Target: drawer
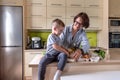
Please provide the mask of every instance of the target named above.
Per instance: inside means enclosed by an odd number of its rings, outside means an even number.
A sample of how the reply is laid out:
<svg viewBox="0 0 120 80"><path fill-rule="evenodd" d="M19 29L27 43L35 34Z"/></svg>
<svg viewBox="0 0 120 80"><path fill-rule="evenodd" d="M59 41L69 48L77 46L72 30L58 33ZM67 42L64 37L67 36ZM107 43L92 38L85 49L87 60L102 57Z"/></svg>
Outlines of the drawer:
<svg viewBox="0 0 120 80"><path fill-rule="evenodd" d="M47 19L47 29L52 29L52 25L51 27L52 22L54 19L55 18L51 19ZM64 23L65 23L65 19L61 19ZM59 19L60 19L60 18L59 17Z"/></svg>
<svg viewBox="0 0 120 80"><path fill-rule="evenodd" d="M103 25L102 20L101 18L90 18L90 27L102 28L102 23Z"/></svg>
<svg viewBox="0 0 120 80"><path fill-rule="evenodd" d="M65 22L66 26L74 24L73 23L73 18L71 19L66 19L66 24Z"/></svg>
<svg viewBox="0 0 120 80"><path fill-rule="evenodd" d="M47 0L47 6L60 7L65 6L65 0Z"/></svg>
<svg viewBox="0 0 120 80"><path fill-rule="evenodd" d="M42 18L38 16L32 16L32 24L31 28L36 28L45 29L46 27L46 18Z"/></svg>
<svg viewBox="0 0 120 80"><path fill-rule="evenodd" d="M40 7L40 5L32 5L32 15L37 15L43 18L46 18L46 7Z"/></svg>
<svg viewBox="0 0 120 80"><path fill-rule="evenodd" d="M67 7L84 7L84 0L65 0L67 1L66 4L67 2Z"/></svg>
<svg viewBox="0 0 120 80"><path fill-rule="evenodd" d="M47 10L47 18L65 18L65 8L60 8L56 7L58 8L54 7L55 8L48 7Z"/></svg>
<svg viewBox="0 0 120 80"><path fill-rule="evenodd" d="M102 2L103 3L102 1L104 0L85 0L85 7L102 7L103 6Z"/></svg>
<svg viewBox="0 0 120 80"><path fill-rule="evenodd" d="M66 11L66 18L72 18L72 19L79 13L84 11L84 8L67 8Z"/></svg>
<svg viewBox="0 0 120 80"><path fill-rule="evenodd" d="M98 18L103 16L103 13L101 8L85 8L85 12L89 15L87 16L94 18Z"/></svg>
<svg viewBox="0 0 120 80"><path fill-rule="evenodd" d="M46 6L46 0L32 0L30 1L34 4L36 4L40 6Z"/></svg>

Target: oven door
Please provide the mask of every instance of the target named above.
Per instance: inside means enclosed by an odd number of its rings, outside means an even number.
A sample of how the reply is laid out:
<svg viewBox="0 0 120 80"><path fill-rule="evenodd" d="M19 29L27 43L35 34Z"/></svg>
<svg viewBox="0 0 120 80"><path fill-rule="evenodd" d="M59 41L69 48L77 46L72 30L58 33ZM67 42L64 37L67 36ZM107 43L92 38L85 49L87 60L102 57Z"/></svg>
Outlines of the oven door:
<svg viewBox="0 0 120 80"><path fill-rule="evenodd" d="M109 35L109 48L120 48L120 32L110 32Z"/></svg>

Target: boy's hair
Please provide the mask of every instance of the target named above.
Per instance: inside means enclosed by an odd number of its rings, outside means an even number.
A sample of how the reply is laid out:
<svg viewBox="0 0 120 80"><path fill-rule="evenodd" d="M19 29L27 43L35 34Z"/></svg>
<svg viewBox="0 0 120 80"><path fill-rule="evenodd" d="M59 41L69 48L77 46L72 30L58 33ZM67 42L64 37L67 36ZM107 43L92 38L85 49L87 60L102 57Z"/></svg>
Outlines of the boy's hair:
<svg viewBox="0 0 120 80"><path fill-rule="evenodd" d="M64 27L65 27L65 25L63 21L57 18L58 19L54 19L52 22L52 26L57 27L61 26Z"/></svg>

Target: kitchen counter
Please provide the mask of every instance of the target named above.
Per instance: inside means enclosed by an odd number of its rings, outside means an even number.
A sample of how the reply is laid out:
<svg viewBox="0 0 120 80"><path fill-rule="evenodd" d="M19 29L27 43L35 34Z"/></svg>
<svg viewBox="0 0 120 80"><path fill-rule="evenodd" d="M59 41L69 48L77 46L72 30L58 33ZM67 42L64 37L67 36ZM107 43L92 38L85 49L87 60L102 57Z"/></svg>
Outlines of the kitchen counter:
<svg viewBox="0 0 120 80"><path fill-rule="evenodd" d="M47 50L45 49L27 49L23 51L28 52L40 52L38 53L44 52Z"/></svg>
<svg viewBox="0 0 120 80"><path fill-rule="evenodd" d="M118 70L120 71L120 60L105 60L107 61L103 60L105 61L95 62L81 62L67 63L63 72L64 77L66 75L75 74L79 74L85 72L89 73L90 72L94 72L98 71L97 72L101 71L105 71ZM38 65L40 60L42 56L43 55L39 54L35 56L33 60L29 63L29 67L33 68L32 69L32 80L36 80L38 79L37 75L38 76L37 72L38 74ZM47 76L46 80L52 80L55 73L57 69L57 63L52 63L47 66L47 71L46 76Z"/></svg>

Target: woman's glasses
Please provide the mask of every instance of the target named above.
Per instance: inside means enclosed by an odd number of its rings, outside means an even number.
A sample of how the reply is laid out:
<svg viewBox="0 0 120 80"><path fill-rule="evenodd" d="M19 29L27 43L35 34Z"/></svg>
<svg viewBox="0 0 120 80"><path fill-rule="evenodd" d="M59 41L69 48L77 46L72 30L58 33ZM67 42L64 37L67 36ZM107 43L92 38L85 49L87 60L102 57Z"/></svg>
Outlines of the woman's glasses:
<svg viewBox="0 0 120 80"><path fill-rule="evenodd" d="M75 24L81 26L83 24L78 22L78 21L75 21Z"/></svg>

